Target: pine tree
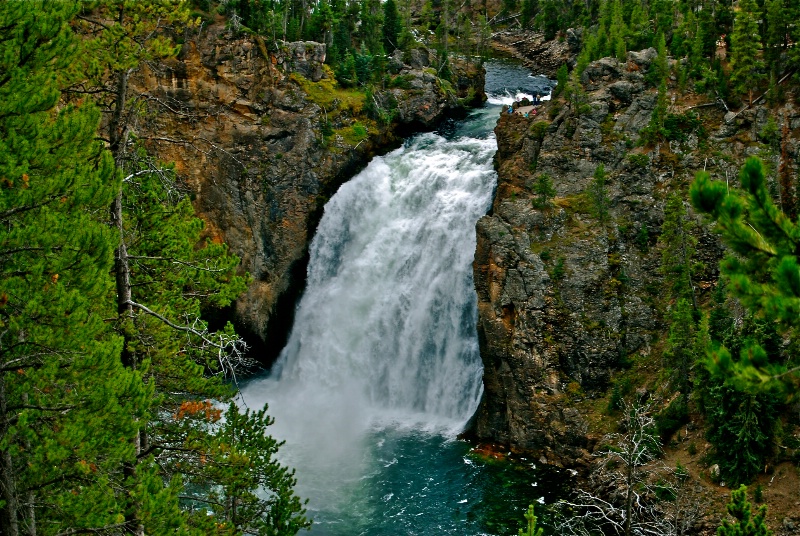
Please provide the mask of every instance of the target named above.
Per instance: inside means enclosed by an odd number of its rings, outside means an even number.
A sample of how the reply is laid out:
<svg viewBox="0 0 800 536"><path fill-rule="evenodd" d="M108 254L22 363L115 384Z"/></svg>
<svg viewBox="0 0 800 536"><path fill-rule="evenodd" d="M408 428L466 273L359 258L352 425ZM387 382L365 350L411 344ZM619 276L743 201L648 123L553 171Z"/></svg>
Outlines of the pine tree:
<svg viewBox="0 0 800 536"><path fill-rule="evenodd" d="M543 528L537 528L537 518L534 511L534 507L531 503L528 508L528 509L524 516L527 522L527 526L526 529L519 529L518 534L520 536L543 536Z"/></svg>
<svg viewBox="0 0 800 536"><path fill-rule="evenodd" d="M758 21L761 16L755 0L740 0L739 9L734 20L733 31L731 38L731 54L730 58L731 72L730 82L735 93L749 96L749 103L752 104L752 91L765 77L763 72L764 64L759 54L759 46L761 41L758 28Z"/></svg>
<svg viewBox="0 0 800 536"><path fill-rule="evenodd" d="M763 165L760 160L751 157L745 164L740 174L742 189L729 191L725 183L712 182L707 174L699 172L690 190L693 205L714 219L724 241L733 252L722 261L721 272L727 279L729 291L751 312L775 327L782 336L795 337L800 315L800 267L797 256L800 231L798 224L773 204L766 183ZM771 355L762 344L752 340L744 343L736 361L725 348L713 353L712 369L743 388L780 388L791 391L797 390L796 358L779 353Z"/></svg>
<svg viewBox="0 0 800 536"><path fill-rule="evenodd" d="M753 515L752 506L746 497L747 487L743 485L736 490L733 490L731 494L731 502L727 504L726 508L728 512L736 521L732 523L727 520L723 520L722 524L717 531L718 536L771 536L772 532L767 527L765 521L767 509L763 504Z"/></svg>
<svg viewBox="0 0 800 536"><path fill-rule="evenodd" d="M783 69L781 58L788 45L786 38L790 30L789 25L788 10L785 8L783 0L767 0L765 3L766 17L766 30L764 33L764 58L766 63L766 67L773 73L781 73Z"/></svg>
<svg viewBox="0 0 800 536"><path fill-rule="evenodd" d="M596 168L591 182L587 192L591 203L591 207L592 215L599 221L601 225L605 226L609 219L610 201L608 195L608 191L606 183L607 177L603 164L599 164Z"/></svg>
<svg viewBox="0 0 800 536"><path fill-rule="evenodd" d="M690 299L693 309L697 311L697 302L694 288L693 277L697 268L695 264L694 257L697 241L689 232L688 216L682 199L677 194L672 194L667 200L664 212L665 214L659 239L659 243L662 248L662 262L660 270L670 291L670 295L676 299L685 298Z"/></svg>
<svg viewBox="0 0 800 536"><path fill-rule="evenodd" d="M224 415L224 419L217 424L218 429L203 451L203 459L194 465L191 481L194 490L211 489L210 493L190 492L192 499L201 504L206 504L217 520L224 520L241 533L275 536L291 536L311 525L305 517L303 504L293 491L296 482L293 472L275 460L275 456L282 443L275 440L266 432L274 420L266 415L267 408L252 412L248 409L244 413L232 402ZM178 420L202 425L207 420L204 416L209 409L208 405L184 404Z"/></svg>
<svg viewBox="0 0 800 536"><path fill-rule="evenodd" d="M361 0L360 21L359 37L362 47L362 54L367 55L375 55L384 53L382 41L382 10L380 0Z"/></svg>
<svg viewBox="0 0 800 536"><path fill-rule="evenodd" d="M666 348L664 354L664 367L667 371L671 382L675 389L681 393L684 405L688 405L688 397L690 393L692 384L690 374L691 368L696 359L694 351L695 347L694 342L696 329L694 323L691 304L688 300L681 298L677 302L670 313L670 325Z"/></svg>
<svg viewBox="0 0 800 536"><path fill-rule="evenodd" d="M557 194L552 181L549 175L545 173L541 173L537 177L532 189L533 193L537 195L533 200L533 206L536 208L546 208L552 204L551 200Z"/></svg>
<svg viewBox="0 0 800 536"><path fill-rule="evenodd" d="M60 90L72 81L80 50L68 24L80 6L64 2L0 2L0 237L0 484L0 532L5 535L106 532L119 525L124 513L115 496L122 483L121 464L134 458L132 444L118 441L135 433L134 417L141 414L151 393L134 372L124 370L118 358L121 341L110 333L104 319L103 302L113 283L108 276L115 244L114 234L92 215L109 207L118 184L110 157L95 139L100 112L88 102L59 107Z"/></svg>
<svg viewBox="0 0 800 536"><path fill-rule="evenodd" d="M391 54L395 49L400 48L399 38L403 29L395 0L386 0L383 5L383 23L382 27L383 43L384 50L387 54Z"/></svg>
<svg viewBox="0 0 800 536"><path fill-rule="evenodd" d="M106 131L117 170L124 178L111 207L111 225L118 234L114 271L117 321L114 326L124 341L121 357L122 365L140 375L155 392L132 440L138 462L123 467L129 479L125 497L127 530L140 534L159 534L169 532L177 522L203 533L207 515L202 511L190 516L178 510L177 498L185 483L190 485L212 450L226 448L225 427L215 423L216 412L207 400L226 401L234 394L230 382L247 361L244 357L245 346L230 324L214 331L203 318L206 311L227 307L246 287L246 278L234 274L240 261L224 245L201 239L203 224L195 215L171 168L150 157L136 138L135 121L137 111L129 104L131 95L127 80L143 60L173 56L178 49L155 27L154 15L163 15L158 24L182 24L186 16L183 3L139 2L128 4L112 3L101 7L87 23L102 28L88 42L106 67L93 82L111 95ZM306 524L302 509L271 511L270 504L297 503L290 484L275 489L283 494L270 502L262 502L251 523L256 534L272 534L270 516L280 516L287 528L280 535ZM201 424L186 426L175 416L200 407ZM281 478L273 471L260 479L250 473L239 475L258 487L271 475ZM271 457L273 453L264 442L265 452L258 454L259 443L250 444L250 456ZM243 472L263 470L263 466L249 465L240 468ZM211 481L204 490L209 493L224 483ZM242 492L255 493L257 489L240 484ZM229 528L237 529L234 518L227 518Z"/></svg>

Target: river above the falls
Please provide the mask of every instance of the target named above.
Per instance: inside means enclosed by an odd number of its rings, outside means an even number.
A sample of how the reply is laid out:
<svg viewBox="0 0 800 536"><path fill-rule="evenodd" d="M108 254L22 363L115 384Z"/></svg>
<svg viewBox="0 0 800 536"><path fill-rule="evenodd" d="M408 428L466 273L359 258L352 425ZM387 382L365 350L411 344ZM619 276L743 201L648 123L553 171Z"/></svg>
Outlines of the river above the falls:
<svg viewBox="0 0 800 536"><path fill-rule="evenodd" d="M495 60L486 63L487 104L464 120L448 123L438 132L412 136L399 149L376 159L338 191L328 203L311 246L306 290L300 301L289 340L272 371L243 385L242 397L248 407L259 408L266 404L275 420L271 434L286 442L279 455L282 462L297 469L297 493L308 500L308 515L315 521L310 534L335 536L466 535L515 535L528 503L551 503L563 490L565 475L551 469L536 468L531 461L498 462L472 452L469 445L456 439L479 404L482 372L476 330L477 308L472 276L476 222L490 207L497 178L491 163L496 147L493 129L503 105L533 93L548 94L551 83L546 78L532 76L519 64Z"/></svg>

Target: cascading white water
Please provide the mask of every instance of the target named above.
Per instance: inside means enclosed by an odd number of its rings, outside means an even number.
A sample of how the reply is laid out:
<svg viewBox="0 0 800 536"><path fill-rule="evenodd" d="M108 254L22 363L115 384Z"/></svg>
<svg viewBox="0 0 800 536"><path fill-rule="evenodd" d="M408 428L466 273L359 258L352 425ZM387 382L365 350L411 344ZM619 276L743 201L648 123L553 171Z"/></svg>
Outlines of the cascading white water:
<svg viewBox="0 0 800 536"><path fill-rule="evenodd" d="M494 144L486 139L450 141L430 133L383 158L378 158L363 172L341 188L328 204L312 246L307 290L298 309L295 326L276 371L280 383L295 389L308 385L314 390L344 391L373 416L387 412L417 413L435 418L465 419L470 416L479 395L481 368L474 333L476 304L472 287L471 265L475 247L474 223L489 207L495 176L490 164Z"/></svg>
<svg viewBox="0 0 800 536"><path fill-rule="evenodd" d="M361 460L361 441L366 431L377 426L410 426L457 433L475 410L480 397L482 368L475 335L476 305L471 266L475 249L475 221L488 210L496 180L491 161L496 145L494 139L460 138L452 141L435 134L423 134L386 156L375 158L365 170L341 187L328 203L311 246L307 288L299 304L292 333L270 377L247 384L242 393L247 404L256 408L267 402L276 421L273 434L287 441L284 449L287 463L298 467L299 491L315 501L329 501L319 480L356 478ZM318 465L325 475L308 466Z"/></svg>

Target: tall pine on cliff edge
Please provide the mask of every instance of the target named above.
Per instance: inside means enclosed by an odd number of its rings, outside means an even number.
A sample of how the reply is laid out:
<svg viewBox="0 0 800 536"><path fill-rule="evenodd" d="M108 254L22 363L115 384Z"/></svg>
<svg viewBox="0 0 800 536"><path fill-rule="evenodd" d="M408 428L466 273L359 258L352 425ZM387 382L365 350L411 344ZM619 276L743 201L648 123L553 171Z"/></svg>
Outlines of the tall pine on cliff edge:
<svg viewBox="0 0 800 536"><path fill-rule="evenodd" d="M119 361L120 339L111 335L100 313L113 281L109 276L116 241L112 231L95 217L108 208L119 184L113 173L113 162L95 138L100 113L86 101L58 108L59 92L79 49L67 25L77 6L66 2L0 2L0 259L0 520L0 532L7 536L112 531L125 519L116 491L124 484L119 468L134 457L131 443L125 440L134 433L134 421L150 394L135 373L125 370Z"/></svg>

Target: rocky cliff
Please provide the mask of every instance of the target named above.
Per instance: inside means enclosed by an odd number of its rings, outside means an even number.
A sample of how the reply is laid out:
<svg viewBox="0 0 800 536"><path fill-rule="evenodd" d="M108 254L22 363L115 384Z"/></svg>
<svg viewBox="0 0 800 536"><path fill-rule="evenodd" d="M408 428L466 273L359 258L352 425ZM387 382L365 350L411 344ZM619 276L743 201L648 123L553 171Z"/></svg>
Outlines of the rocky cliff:
<svg viewBox="0 0 800 536"><path fill-rule="evenodd" d="M254 277L247 294L236 302L235 315L239 330L248 335L256 357L269 362L282 347L285 333L291 324L294 303L304 281L308 244L327 198L374 155L398 144L402 135L416 129L431 129L446 115L462 112L465 106L483 101L483 71L471 65L455 65L453 85L436 77L425 48L390 59L386 90L374 92L366 102L364 93L337 89L325 61L325 46L317 43L290 43L276 50L269 50L257 36L231 36L219 23L187 37L179 58L169 63L149 66L136 75L132 82L146 108L135 128L152 152L163 160L175 162L177 174L189 187L197 213L205 220L208 236L227 243L242 260L242 269Z"/></svg>
<svg viewBox="0 0 800 536"><path fill-rule="evenodd" d="M496 128L498 187L491 213L478 222L474 274L479 303L479 339L484 368L484 395L471 429L479 440L494 441L515 449L539 451L548 462L572 466L587 463L599 430L596 421L613 376L634 364L656 384L666 325L663 316L670 306L660 274L661 253L658 241L666 197L672 191L684 192L697 171L705 169L717 180L734 180L745 157L758 154L778 169L779 157L776 147L764 145L760 136L770 117L788 125L790 138L785 148L789 160L797 161L800 114L792 103L770 110L760 105L736 115L700 96L670 89L669 114L676 119L672 139L649 145L640 144L640 132L649 124L658 92L646 83L645 75L657 53L653 49L629 54L627 63L608 58L590 64L581 78L586 97L581 107L556 98L535 118L503 114ZM722 248L714 234L689 210L691 232L698 240L698 259L704 267L694 285L702 301L715 280ZM589 190L597 167L602 164L606 172L607 219L597 215ZM556 196L545 204L537 201L536 183L543 173L552 179Z"/></svg>

